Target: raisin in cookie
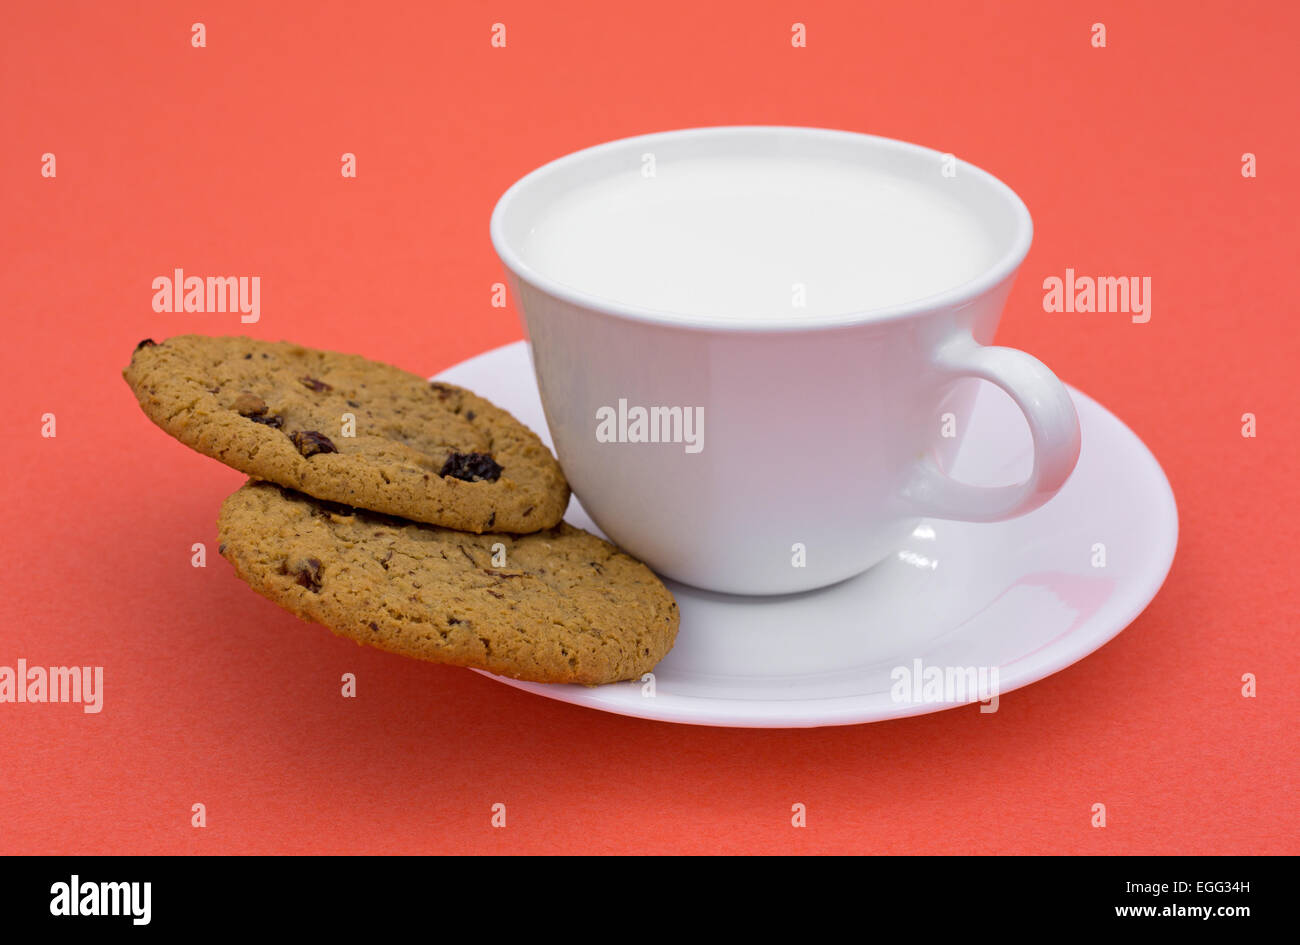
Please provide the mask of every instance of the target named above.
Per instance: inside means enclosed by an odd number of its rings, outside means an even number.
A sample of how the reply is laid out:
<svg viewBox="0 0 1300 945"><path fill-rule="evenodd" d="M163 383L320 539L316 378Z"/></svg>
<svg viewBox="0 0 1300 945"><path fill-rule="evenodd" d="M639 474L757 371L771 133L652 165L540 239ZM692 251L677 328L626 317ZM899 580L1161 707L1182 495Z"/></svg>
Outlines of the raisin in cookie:
<svg viewBox="0 0 1300 945"><path fill-rule="evenodd" d="M459 386L430 382L394 367L354 356L238 337L190 336L139 344L124 374L147 417L185 445L241 471L325 499L466 531L526 533L554 526L563 517L570 489L555 458L535 434L504 411Z"/></svg>
<svg viewBox="0 0 1300 945"><path fill-rule="evenodd" d="M648 568L600 538L563 523L545 531L519 536L470 534L406 521L317 500L266 482L251 481L225 500L218 521L220 552L254 590L302 618L322 623L338 635L409 657L473 668L524 680L592 685L636 678L653 667L672 647L678 627L678 608L670 593Z"/></svg>

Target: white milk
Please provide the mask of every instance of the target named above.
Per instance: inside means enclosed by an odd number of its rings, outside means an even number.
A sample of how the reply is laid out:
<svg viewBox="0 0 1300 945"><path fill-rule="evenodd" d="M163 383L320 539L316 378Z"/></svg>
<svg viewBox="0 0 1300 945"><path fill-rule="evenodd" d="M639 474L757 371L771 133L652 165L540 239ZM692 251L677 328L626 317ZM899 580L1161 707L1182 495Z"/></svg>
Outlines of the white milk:
<svg viewBox="0 0 1300 945"><path fill-rule="evenodd" d="M560 283L604 299L672 314L718 316L750 320L844 315L922 299L968 282L994 264L997 246L973 214L950 196L936 166L934 184L923 184L853 164L821 159L727 156L659 163L654 177L642 177L639 166L626 174L597 179L565 193L546 209L521 248L527 264Z"/></svg>

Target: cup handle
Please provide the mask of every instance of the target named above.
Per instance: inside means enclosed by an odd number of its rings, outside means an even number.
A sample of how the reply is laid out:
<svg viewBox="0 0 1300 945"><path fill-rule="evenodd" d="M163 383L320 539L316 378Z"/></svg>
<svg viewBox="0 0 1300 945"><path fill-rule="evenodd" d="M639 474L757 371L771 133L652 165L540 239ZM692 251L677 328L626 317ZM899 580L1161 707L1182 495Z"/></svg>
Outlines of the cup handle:
<svg viewBox="0 0 1300 945"><path fill-rule="evenodd" d="M1041 361L1017 349L980 345L968 334L962 334L942 344L933 357L934 368L945 378L977 377L997 385L1013 399L1027 419L1034 447L1033 468L1027 480L1013 485L990 487L965 484L948 476L930 459L921 460L904 492L905 498L917 513L927 517L978 522L1000 521L1025 514L1041 506L1061 488L1074 469L1080 452L1080 430L1076 411L1066 387Z"/></svg>

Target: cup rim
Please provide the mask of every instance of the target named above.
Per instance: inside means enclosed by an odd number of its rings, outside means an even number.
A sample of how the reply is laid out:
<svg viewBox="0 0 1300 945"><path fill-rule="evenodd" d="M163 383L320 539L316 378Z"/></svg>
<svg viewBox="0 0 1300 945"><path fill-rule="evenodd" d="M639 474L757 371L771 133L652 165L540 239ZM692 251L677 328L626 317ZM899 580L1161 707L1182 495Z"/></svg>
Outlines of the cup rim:
<svg viewBox="0 0 1300 945"><path fill-rule="evenodd" d="M866 139L877 146L937 161L945 155L941 151L892 138L845 130L786 125L719 125L662 131L616 139L568 153L538 167L516 180L498 199L490 219L490 237L499 259L515 276L551 296L575 306L619 318L675 328L704 329L726 332L775 332L838 328L898 320L938 310L960 307L1014 276L1029 251L1033 233L1032 217L1022 199L1003 181L979 167L954 156L961 171L982 180L1006 200L1015 218L1016 230L1007 250L976 277L953 288L908 302L827 316L792 316L787 318L751 320L722 316L677 313L620 302L561 283L527 264L505 237L503 217L525 189L535 186L560 171L615 149L667 139L684 139L736 134L800 135L815 138Z"/></svg>

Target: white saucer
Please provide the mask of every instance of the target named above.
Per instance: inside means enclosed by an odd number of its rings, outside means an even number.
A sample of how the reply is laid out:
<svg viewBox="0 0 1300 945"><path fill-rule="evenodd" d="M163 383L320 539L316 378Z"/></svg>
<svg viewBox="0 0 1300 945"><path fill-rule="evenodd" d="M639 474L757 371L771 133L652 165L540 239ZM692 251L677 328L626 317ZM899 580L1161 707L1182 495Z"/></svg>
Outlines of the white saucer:
<svg viewBox="0 0 1300 945"><path fill-rule="evenodd" d="M748 598L713 593L667 582L680 605L681 624L675 647L654 671L653 696L640 681L591 688L491 678L542 696L620 714L680 723L751 727L801 727L863 723L930 712L978 700L977 692L940 702L915 697L895 700L897 668L918 669L997 668L997 692L1004 694L1061 670L1099 648L1131 623L1157 593L1173 561L1178 529L1174 496L1160 466L1137 436L1092 399L1072 389L1084 442L1078 467L1061 492L1041 509L1012 521L985 525L927 519L900 553L857 577L823 590L778 597ZM993 485L1019 480L1029 472L1030 446L1026 423L1007 396L982 384L964 446L950 472L967 483ZM550 441L526 344L519 341L473 358L437 376L488 397ZM565 518L572 524L598 532L575 498Z"/></svg>

